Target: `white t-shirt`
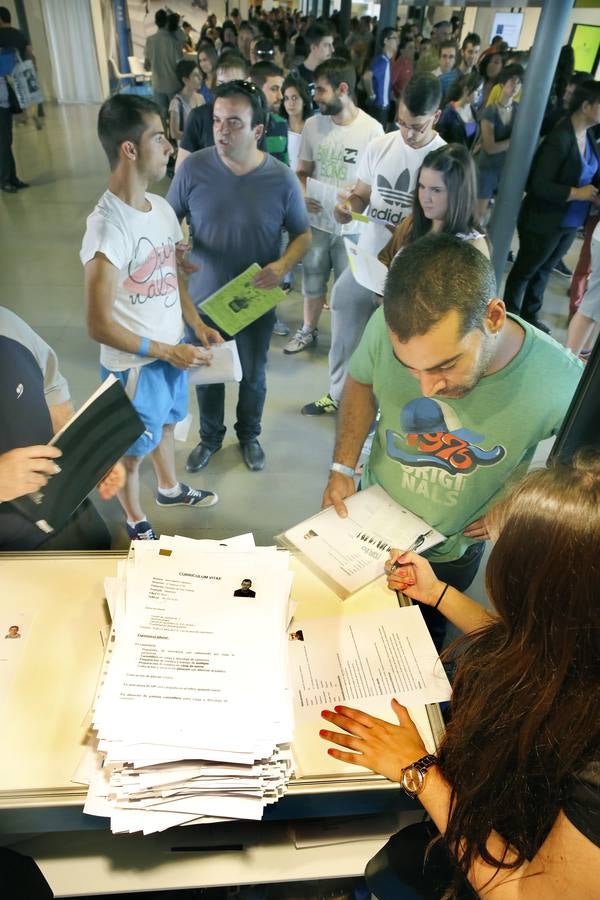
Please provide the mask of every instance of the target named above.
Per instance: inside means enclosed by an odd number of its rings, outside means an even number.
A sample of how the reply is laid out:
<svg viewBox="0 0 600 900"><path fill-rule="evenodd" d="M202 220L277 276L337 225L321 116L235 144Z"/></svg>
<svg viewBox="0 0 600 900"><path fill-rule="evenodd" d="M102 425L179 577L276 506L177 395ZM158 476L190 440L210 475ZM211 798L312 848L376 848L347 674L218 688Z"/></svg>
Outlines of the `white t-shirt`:
<svg viewBox="0 0 600 900"><path fill-rule="evenodd" d="M298 159L316 164L312 178L325 183L334 185L340 189L350 191L355 184L358 177L359 165L369 142L384 135L383 128L379 122L359 109L356 117L350 124L341 126L336 124L330 116L313 116L306 121L302 134ZM338 228L342 234L355 233L361 230L359 222L354 221Z"/></svg>
<svg viewBox="0 0 600 900"><path fill-rule="evenodd" d="M288 127L288 151L289 165L292 171L296 171L302 135L303 132L299 133L292 131Z"/></svg>
<svg viewBox="0 0 600 900"><path fill-rule="evenodd" d="M358 168L358 179L371 187L370 202L366 212L370 222L360 236L359 246L370 254L377 255L390 239L390 231L384 226L389 225L394 227L412 211L413 198L418 171L425 156L430 152L444 145L445 141L435 132L433 139L425 146L417 149L410 148L404 141L400 131L395 131L370 143Z"/></svg>
<svg viewBox="0 0 600 900"><path fill-rule="evenodd" d="M152 194L145 194L152 208L147 212L136 210L107 190L102 196L88 219L80 253L83 266L100 251L119 270L117 290L112 313L114 321L141 337L176 345L183 337L183 321L177 281L175 246L184 237L172 207L162 197ZM101 344L100 361L109 370L120 371L152 362L153 359L129 353Z"/></svg>

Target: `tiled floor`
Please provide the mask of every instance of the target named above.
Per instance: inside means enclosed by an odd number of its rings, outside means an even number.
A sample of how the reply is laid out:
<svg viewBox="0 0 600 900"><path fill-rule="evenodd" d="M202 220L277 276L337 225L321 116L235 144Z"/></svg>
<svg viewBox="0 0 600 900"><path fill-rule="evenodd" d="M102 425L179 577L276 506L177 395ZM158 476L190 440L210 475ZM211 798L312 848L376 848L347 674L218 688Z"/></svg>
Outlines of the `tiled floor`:
<svg viewBox="0 0 600 900"><path fill-rule="evenodd" d="M0 194L0 222L2 257L0 272L1 302L15 310L55 348L76 405L82 402L98 384L98 348L86 335L83 295L83 272L78 256L86 218L107 183L107 165L96 136L97 106L48 106L45 130L37 133L32 124L15 127L15 153L20 177L31 182L31 187L14 195ZM149 462L142 470L144 509L158 531L208 537L221 537L252 530L258 543L271 543L274 534L318 510L332 452L335 417L307 418L300 415L301 405L320 396L327 388L327 357L329 341L329 311L322 315L319 346L290 358L281 352L287 338L273 336L268 369L268 391L262 441L268 459L265 471L251 474L243 465L234 434L229 431L223 448L202 473L188 478L191 484L216 490L221 502L211 510L159 509L153 501L154 478ZM558 339L564 338L567 280L552 277L543 312ZM127 545L122 514L116 499L101 507L119 547ZM190 405L194 420L187 444L177 444L177 469L183 478L186 455L196 442L197 410L193 396ZM281 315L293 329L301 317L301 296L294 291L281 306ZM227 387L227 425L233 425L236 391ZM573 266L580 246L577 241L567 261Z"/></svg>

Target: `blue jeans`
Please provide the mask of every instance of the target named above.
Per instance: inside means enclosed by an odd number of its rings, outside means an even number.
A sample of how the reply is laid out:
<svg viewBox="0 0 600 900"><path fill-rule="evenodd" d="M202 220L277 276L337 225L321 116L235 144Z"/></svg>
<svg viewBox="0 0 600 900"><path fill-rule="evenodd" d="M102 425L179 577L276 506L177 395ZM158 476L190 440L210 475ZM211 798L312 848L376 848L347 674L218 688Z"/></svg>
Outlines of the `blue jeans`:
<svg viewBox="0 0 600 900"><path fill-rule="evenodd" d="M258 437L261 432L261 421L266 395L266 365L271 336L276 318L275 310L273 308L250 325L240 331L235 337L243 374L239 387L235 429L239 442L243 444ZM221 446L226 430L224 423L225 384L216 384L205 386L197 386L196 391L200 414L200 437L203 444L214 451ZM216 327L209 319L205 318L206 324ZM193 343L199 343L194 338Z"/></svg>

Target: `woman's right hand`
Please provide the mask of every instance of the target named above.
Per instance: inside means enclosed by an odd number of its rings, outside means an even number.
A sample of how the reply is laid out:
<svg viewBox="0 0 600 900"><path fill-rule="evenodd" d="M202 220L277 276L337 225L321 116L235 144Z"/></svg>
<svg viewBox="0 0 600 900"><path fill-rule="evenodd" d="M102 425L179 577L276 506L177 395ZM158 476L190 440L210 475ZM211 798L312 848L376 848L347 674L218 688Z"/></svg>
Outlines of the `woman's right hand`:
<svg viewBox="0 0 600 900"><path fill-rule="evenodd" d="M430 564L426 559L414 552L408 552L392 549L390 553L390 558L386 563L385 567L388 577L388 587L392 590L400 591L410 598L431 606L435 605L446 584L437 579Z"/></svg>

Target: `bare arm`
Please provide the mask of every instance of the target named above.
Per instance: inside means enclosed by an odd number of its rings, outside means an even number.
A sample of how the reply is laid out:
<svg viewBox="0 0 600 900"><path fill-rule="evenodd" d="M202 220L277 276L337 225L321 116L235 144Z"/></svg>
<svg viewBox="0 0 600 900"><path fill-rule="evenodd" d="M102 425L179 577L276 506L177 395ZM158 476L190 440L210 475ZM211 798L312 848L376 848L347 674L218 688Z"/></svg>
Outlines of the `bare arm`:
<svg viewBox="0 0 600 900"><path fill-rule="evenodd" d="M437 578L428 560L413 552L404 553L400 551L392 550L386 568L388 575L388 588L401 591L409 597L425 605L434 607L442 597L438 610L463 633L469 633L490 624L495 619L488 611L474 600Z"/></svg>
<svg viewBox="0 0 600 900"><path fill-rule="evenodd" d="M183 317L185 321L194 332L198 339L207 350L211 344L216 344L223 343L223 339L218 331L205 325L197 311L189 292L186 280L180 266L178 266L177 275ZM205 357L207 363L211 357Z"/></svg>
<svg viewBox="0 0 600 900"><path fill-rule="evenodd" d="M514 869L497 870L476 856L468 873L468 879L479 897L494 900L560 900L573 897L597 898L600 881L600 850L573 825L561 811L558 815L546 840L533 859ZM426 751L418 732L406 709L394 700L391 704L400 724L396 725L348 707L336 707L336 712L326 711L322 717L343 731L320 731L320 737L339 746L328 751L335 758L361 766L383 775L392 781L400 782L402 769L425 755ZM419 799L442 835L446 832L450 809L451 787L436 765L428 771ZM495 858L502 858L505 850L507 863L516 856L513 850L496 831L491 831L486 843L487 848Z"/></svg>
<svg viewBox="0 0 600 900"><path fill-rule="evenodd" d="M494 128L493 123L484 119L481 123L481 138L484 151L489 155L497 154L508 150L510 144L510 140L506 140L497 142L494 137Z"/></svg>
<svg viewBox="0 0 600 900"><path fill-rule="evenodd" d="M37 70L37 64L35 56L31 45L29 43L25 49L25 58L31 60L36 68Z"/></svg>
<svg viewBox="0 0 600 900"><path fill-rule="evenodd" d="M117 288L118 271L102 253L98 252L85 266L85 285L86 313L88 333L92 339L122 351L137 354L140 348L141 337L114 321L112 311ZM205 362L205 351L187 344L172 345L152 340L149 347L148 356L166 361L182 369Z"/></svg>
<svg viewBox="0 0 600 900"><path fill-rule="evenodd" d="M282 281L286 273L292 270L296 264L307 252L310 247L312 233L310 227L304 232L295 236L290 235L290 241L284 253L280 258L265 266L253 279L253 284L257 287L264 289L273 288Z"/></svg>
<svg viewBox="0 0 600 900"><path fill-rule="evenodd" d="M371 186L359 180L353 188L351 193L347 200L335 207L334 214L335 219L342 224L348 224L352 219L351 212L363 212L370 202Z"/></svg>
<svg viewBox="0 0 600 900"><path fill-rule="evenodd" d="M171 137L177 141L181 140L183 133L179 127L179 122L180 118L178 109L174 109L169 112L169 129Z"/></svg>
<svg viewBox="0 0 600 900"><path fill-rule="evenodd" d="M297 164L296 173L300 181L305 198L306 208L311 213L317 213L321 211L323 205L318 201L306 196L307 186L307 179L313 175L315 167L314 162L299 159Z"/></svg>
<svg viewBox="0 0 600 900"><path fill-rule="evenodd" d="M53 433L55 434L63 428L66 423L72 418L75 413L74 408L70 400L69 400L59 404L48 405L52 425Z"/></svg>
<svg viewBox="0 0 600 900"><path fill-rule="evenodd" d="M333 459L336 462L354 469L358 460L363 445L377 412L377 406L371 385L360 384L348 374L338 413L337 433ZM334 506L339 516L346 517L347 511L343 500L355 493L354 479L341 473L331 472L322 500L322 507Z"/></svg>

